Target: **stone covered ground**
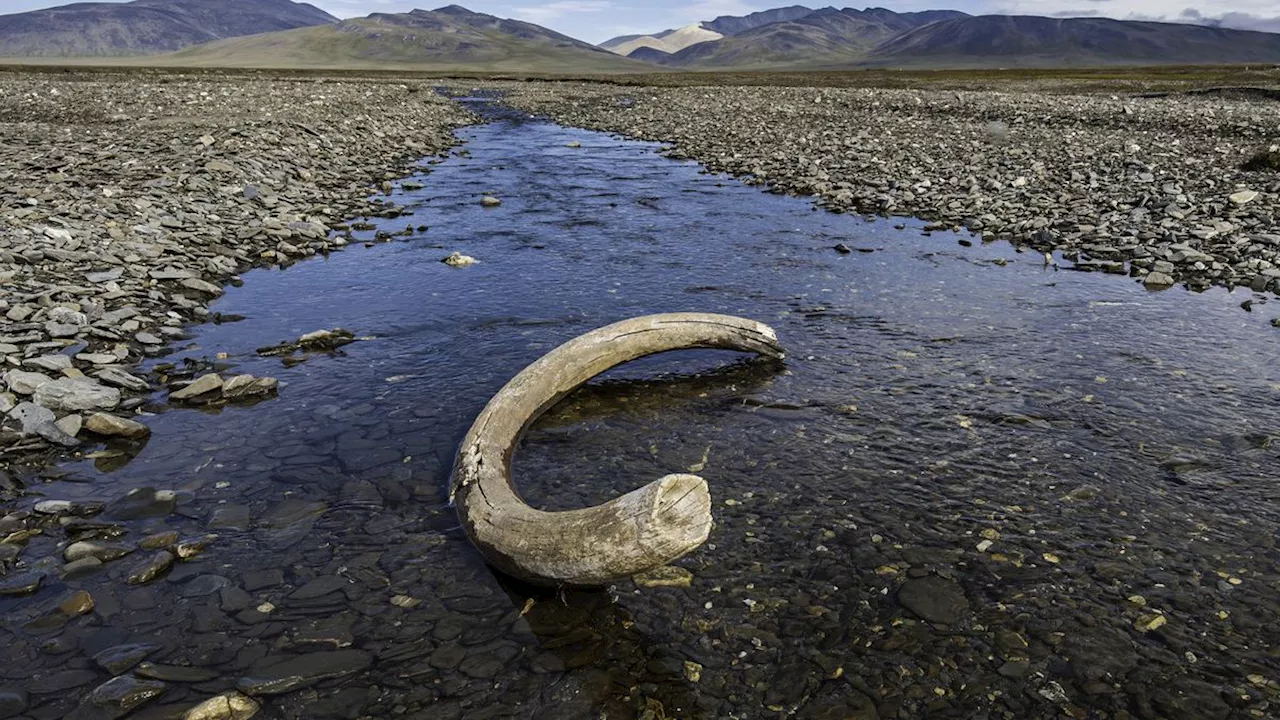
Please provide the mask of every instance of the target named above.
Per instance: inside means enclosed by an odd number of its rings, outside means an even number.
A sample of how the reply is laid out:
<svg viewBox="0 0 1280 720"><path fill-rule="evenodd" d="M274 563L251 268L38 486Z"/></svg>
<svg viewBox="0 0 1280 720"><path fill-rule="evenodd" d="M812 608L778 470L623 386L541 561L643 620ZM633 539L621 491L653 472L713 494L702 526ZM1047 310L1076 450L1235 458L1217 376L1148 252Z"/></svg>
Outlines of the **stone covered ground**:
<svg viewBox="0 0 1280 720"><path fill-rule="evenodd" d="M184 335L186 326L212 319L206 306L239 271L256 266L287 264L346 245L341 220L357 216L396 217L392 205L370 197L429 157L457 144L451 130L470 121L468 114L420 83L211 76L0 73L0 348L7 393L0 393L0 410L9 415L0 436L0 460L17 461L56 447L76 448L80 439L139 439L148 430L131 417L155 383L131 373L133 365ZM271 379L241 378L210 400L247 400L274 391ZM181 372L159 378L164 384L181 381Z"/></svg>
<svg viewBox="0 0 1280 720"><path fill-rule="evenodd" d="M966 228L986 239L1003 239L1044 251L1060 249L1087 268L1135 276L1154 289L1184 283L1194 290L1222 284L1280 293L1280 232L1275 225L1280 198L1280 102L1269 92L1179 94L1160 96L1057 93L1049 82L991 90L765 87L645 87L554 83L501 85L516 106L566 124L673 144L672 155L696 159L711 169L743 176L781 192L813 195L820 206L834 211L913 216L931 220L936 228ZM1241 168L1261 154L1265 160L1255 171Z"/></svg>

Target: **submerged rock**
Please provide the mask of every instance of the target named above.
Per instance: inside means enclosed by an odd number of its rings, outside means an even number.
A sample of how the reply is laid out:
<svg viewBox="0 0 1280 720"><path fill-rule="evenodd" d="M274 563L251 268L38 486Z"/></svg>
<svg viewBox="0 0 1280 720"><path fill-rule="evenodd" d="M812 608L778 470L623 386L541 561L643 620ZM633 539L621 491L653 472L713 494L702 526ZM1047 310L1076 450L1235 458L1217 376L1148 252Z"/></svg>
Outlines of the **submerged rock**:
<svg viewBox="0 0 1280 720"><path fill-rule="evenodd" d="M373 655L362 650L348 649L329 652L318 652L292 657L247 674L238 681L236 688L247 695L269 695L282 694L312 685L323 680L344 676L367 669L372 665Z"/></svg>
<svg viewBox="0 0 1280 720"><path fill-rule="evenodd" d="M26 710L29 700L26 690L11 688L0 688L0 718L11 718L20 715Z"/></svg>
<svg viewBox="0 0 1280 720"><path fill-rule="evenodd" d="M159 646L147 644L129 644L110 647L97 653L93 657L93 661L113 676L120 675L128 671L159 650Z"/></svg>
<svg viewBox="0 0 1280 720"><path fill-rule="evenodd" d="M23 596L33 594L41 587L46 577L46 572L38 570L28 570L28 571L0 577L0 597Z"/></svg>
<svg viewBox="0 0 1280 720"><path fill-rule="evenodd" d="M183 716L183 720L249 720L259 712L261 706L254 700L237 692L230 692L211 698L191 709Z"/></svg>
<svg viewBox="0 0 1280 720"><path fill-rule="evenodd" d="M108 504L105 509L105 516L119 520L133 520L151 517L163 517L172 513L176 507L177 499L176 493L170 490L159 490L149 487L131 489L122 497Z"/></svg>
<svg viewBox="0 0 1280 720"><path fill-rule="evenodd" d="M693 576L689 570L676 566L663 566L634 576L633 580L637 586L649 588L666 587L690 587Z"/></svg>
<svg viewBox="0 0 1280 720"><path fill-rule="evenodd" d="M81 541L70 544L64 551L64 558L71 563L84 558L91 557L103 562L108 562L124 556L133 551L129 548L120 544L92 541Z"/></svg>
<svg viewBox="0 0 1280 720"><path fill-rule="evenodd" d="M128 584L133 585L147 584L164 574L172 567L175 561L175 556L167 550L161 550L144 559L133 568L128 575L127 580Z"/></svg>
<svg viewBox="0 0 1280 720"><path fill-rule="evenodd" d="M949 625L958 624L970 613L970 604L961 587L954 582L938 576L931 576L908 580L898 591L899 602L907 609L926 621Z"/></svg>
<svg viewBox="0 0 1280 720"><path fill-rule="evenodd" d="M88 720L104 719L113 720L124 717L140 706L164 693L166 688L165 683L153 680L143 679L128 675L122 675L106 682L92 691L82 702L71 716Z"/></svg>

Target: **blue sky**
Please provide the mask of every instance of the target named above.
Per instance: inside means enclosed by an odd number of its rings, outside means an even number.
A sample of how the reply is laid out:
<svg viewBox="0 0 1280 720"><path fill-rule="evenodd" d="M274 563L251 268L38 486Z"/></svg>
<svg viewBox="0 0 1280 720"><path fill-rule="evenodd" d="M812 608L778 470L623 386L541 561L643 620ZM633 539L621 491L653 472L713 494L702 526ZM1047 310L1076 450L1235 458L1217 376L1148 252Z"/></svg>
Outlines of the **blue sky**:
<svg viewBox="0 0 1280 720"><path fill-rule="evenodd" d="M590 42L601 42L616 35L654 32L724 15L738 15L795 3L817 8L833 3L829 0L817 4L784 0L475 0L457 0L470 10L530 21ZM887 0L876 4L897 11L933 9L955 9L975 14L996 13L1047 15L1100 15L1125 19L1192 20L1198 18L1223 18L1225 26L1280 30L1280 0ZM314 4L339 17L363 16L372 12L403 12L418 6L429 9L449 4L450 0L309 0ZM57 0L0 0L0 14L65 4ZM857 4L835 2L836 7L865 7Z"/></svg>

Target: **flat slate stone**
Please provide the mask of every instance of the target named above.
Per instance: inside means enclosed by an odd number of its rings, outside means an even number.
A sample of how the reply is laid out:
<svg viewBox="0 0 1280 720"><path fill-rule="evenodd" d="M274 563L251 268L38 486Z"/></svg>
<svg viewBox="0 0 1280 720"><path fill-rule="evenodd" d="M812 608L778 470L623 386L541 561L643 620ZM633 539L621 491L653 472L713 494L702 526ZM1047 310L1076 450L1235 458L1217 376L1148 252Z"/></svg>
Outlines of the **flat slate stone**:
<svg viewBox="0 0 1280 720"><path fill-rule="evenodd" d="M39 570L31 570L0 578L0 597L7 596L22 596L31 594L38 590L46 576L46 572Z"/></svg>
<svg viewBox="0 0 1280 720"><path fill-rule="evenodd" d="M206 682L219 677L220 673L204 668L181 666L159 665L144 662L137 667L135 674L142 677L168 682L191 683Z"/></svg>
<svg viewBox="0 0 1280 720"><path fill-rule="evenodd" d="M238 681L237 689L248 695L267 695L282 694L312 685L323 680L347 675L365 670L372 665L373 657L370 653L361 650L350 649L328 652L320 652L291 657L275 664L247 674Z"/></svg>
<svg viewBox="0 0 1280 720"><path fill-rule="evenodd" d="M92 657L95 663L114 676L123 674L144 660L159 649L158 646L145 644L129 644L110 647L97 653Z"/></svg>
<svg viewBox="0 0 1280 720"><path fill-rule="evenodd" d="M970 613L970 604L959 585L937 575L907 581L898 591L898 600L906 608L926 621L950 625L957 624Z"/></svg>
<svg viewBox="0 0 1280 720"><path fill-rule="evenodd" d="M96 688L82 701L80 705L69 717L80 718L84 720L115 720L123 717L142 705L164 693L166 687L164 683L153 680L140 679L129 675L123 675L110 680Z"/></svg>
<svg viewBox="0 0 1280 720"><path fill-rule="evenodd" d="M20 714L26 710L29 700L26 691L20 689L8 688L0 689L0 718L5 719L14 717Z"/></svg>
<svg viewBox="0 0 1280 720"><path fill-rule="evenodd" d="M289 598L295 600L306 600L318 598L341 590L350 585L349 581L337 576L326 576L317 578L307 583L290 594Z"/></svg>
<svg viewBox="0 0 1280 720"><path fill-rule="evenodd" d="M97 672L90 670L65 670L28 681L26 687L29 692L40 695L63 692L89 684L100 677Z"/></svg>

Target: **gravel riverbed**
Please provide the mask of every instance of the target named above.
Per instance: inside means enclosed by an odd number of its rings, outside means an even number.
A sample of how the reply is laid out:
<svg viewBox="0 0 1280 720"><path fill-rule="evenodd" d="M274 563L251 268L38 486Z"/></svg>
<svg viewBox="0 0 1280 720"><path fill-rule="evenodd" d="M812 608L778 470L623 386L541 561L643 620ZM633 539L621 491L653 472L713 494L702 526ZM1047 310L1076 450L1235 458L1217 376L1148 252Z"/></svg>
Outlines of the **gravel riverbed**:
<svg viewBox="0 0 1280 720"><path fill-rule="evenodd" d="M921 239L754 190L654 156L654 148L545 123L497 122L462 131L470 145L426 178L394 182L458 141L450 130L476 118L416 82L197 76L0 75L0 251L4 425L0 477L0 717L145 719L594 717L639 718L1266 718L1277 704L1276 436L1274 344L1259 291L1250 317L1213 294L1148 293L1118 277L1061 273L1001 243L960 248L949 233ZM1163 100L1047 97L1034 115L1032 95L845 90L652 89L490 83L522 107L573 124L675 141L674 151L852 212L859 198L897 198L889 212L928 215L966 197L1025 246L1064 248L1080 268L1167 275L1197 286L1271 275L1273 181L1233 168L1265 135L1266 120L1243 119L1253 136L1218 135L1222 154L1172 119L1179 106ZM587 506L672 469L708 473L717 499L715 537L669 574L594 592L543 593L509 584L486 567L459 529L444 494L453 447L487 397L519 368L566 338L615 318L676 307L767 317L788 344L788 370L744 364L648 382L654 368L587 388L547 415L521 445L518 482L534 503ZM195 390L136 365L171 348L182 362L218 353L243 371L279 373L286 390L263 407L167 413L151 389ZM1115 167L1108 131L1153 166L1144 194L1181 182L1183 218L1169 225L1104 203ZM254 350L328 322L378 338L297 367L279 356L312 341ZM944 168L966 152L1012 191L939 191ZM121 464L84 454L108 431L135 434L131 419L155 428L150 445ZM1009 232L1037 201L1044 218L1105 206L1093 231L1071 240L1058 223ZM236 274L394 235L401 241L251 276L211 304ZM1075 194L1055 205L1034 194L1085 151ZM1265 117L1269 105L1197 99L1218 117ZM1157 108L1170 119L1149 133L1083 128L1140 125ZM1046 127L1027 134L1055 112L1079 137L1073 146ZM1216 242L1249 260L1189 260L1186 252L1218 253ZM69 448L81 461L16 468L14 460L58 460ZM477 257L467 269L440 263L451 250ZM1104 215L1112 258L1097 250ZM1048 147L1045 175L1025 170ZM946 103L972 105L946 123ZM1233 225L1204 240L1193 231Z"/></svg>
<svg viewBox="0 0 1280 720"><path fill-rule="evenodd" d="M747 87L646 88L546 83L503 86L514 105L566 124L673 144L672 155L696 159L712 170L732 172L781 192L813 195L820 206L839 212L916 216L933 221L931 228L968 229L987 239L1005 239L1040 251L1061 250L1081 268L1132 275L1153 289L1184 283L1193 290L1218 285L1247 287L1258 292L1280 292L1280 234L1274 226L1280 203L1280 175L1274 170L1244 171L1241 164L1280 143L1279 103L1269 98L1210 94L1157 97L1058 94L1038 92Z"/></svg>
<svg viewBox="0 0 1280 720"><path fill-rule="evenodd" d="M78 447L84 439L144 437L147 429L131 418L154 384L130 371L145 356L158 354L189 325L211 319L206 306L236 274L252 266L283 265L345 245L342 221L357 216L396 217L395 204L374 194L392 191L391 181L414 170L423 159L457 144L452 130L473 120L466 112L418 82L249 76L37 73L0 73L0 355L4 360L0 411L7 415L0 436L0 462L27 461L56 447Z"/></svg>

